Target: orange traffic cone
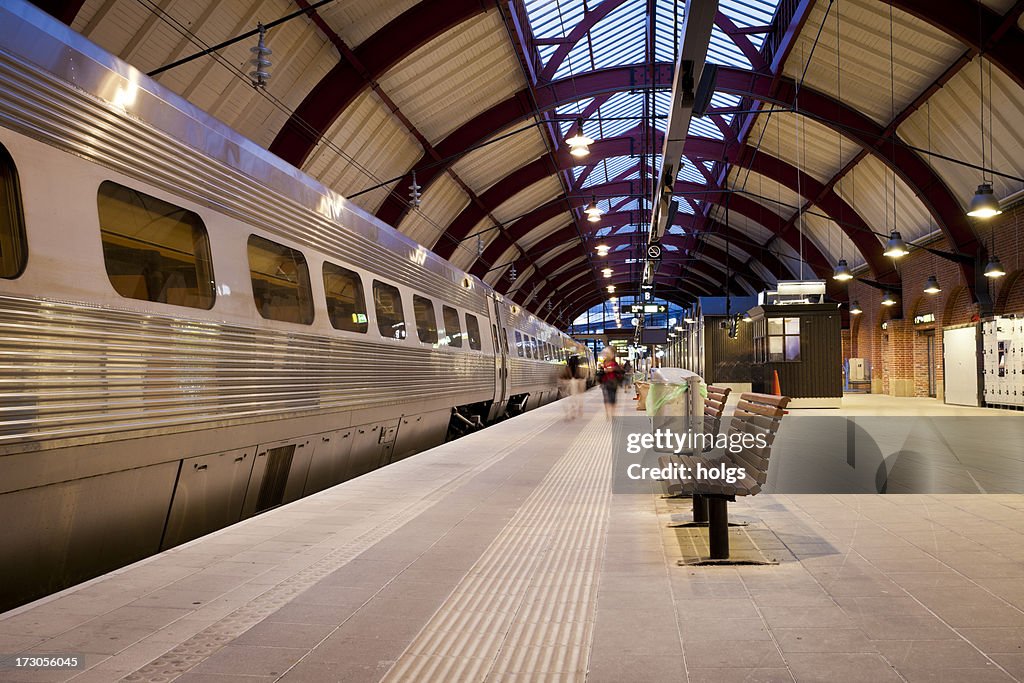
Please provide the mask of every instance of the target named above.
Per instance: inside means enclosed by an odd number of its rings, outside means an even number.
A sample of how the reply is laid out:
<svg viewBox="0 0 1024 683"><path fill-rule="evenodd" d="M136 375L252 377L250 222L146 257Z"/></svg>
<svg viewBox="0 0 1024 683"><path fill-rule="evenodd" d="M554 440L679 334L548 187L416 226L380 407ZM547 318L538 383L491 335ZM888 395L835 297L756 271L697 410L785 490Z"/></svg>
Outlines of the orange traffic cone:
<svg viewBox="0 0 1024 683"><path fill-rule="evenodd" d="M779 378L778 371L774 369L773 373L772 388L772 394L776 396L782 396Z"/></svg>

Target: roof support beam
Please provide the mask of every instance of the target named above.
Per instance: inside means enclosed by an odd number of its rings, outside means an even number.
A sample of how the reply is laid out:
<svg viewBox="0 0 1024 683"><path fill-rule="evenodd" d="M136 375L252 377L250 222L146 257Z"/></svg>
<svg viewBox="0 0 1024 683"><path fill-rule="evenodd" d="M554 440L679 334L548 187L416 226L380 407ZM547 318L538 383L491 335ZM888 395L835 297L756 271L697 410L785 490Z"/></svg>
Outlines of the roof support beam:
<svg viewBox="0 0 1024 683"><path fill-rule="evenodd" d="M717 0L710 0L700 3L689 3L683 24L679 47L674 69L671 101L666 128L667 132L662 145L661 167L651 197L652 214L648 240L653 242L659 239L667 228L669 208L690 123L694 95L703 70L718 5Z"/></svg>
<svg viewBox="0 0 1024 683"><path fill-rule="evenodd" d="M421 0L372 35L352 52L357 62L343 58L314 86L281 129L270 147L270 151L300 169L321 138L341 113L366 88L374 86L379 78L403 59L428 42L455 26L485 11L489 5L481 0Z"/></svg>

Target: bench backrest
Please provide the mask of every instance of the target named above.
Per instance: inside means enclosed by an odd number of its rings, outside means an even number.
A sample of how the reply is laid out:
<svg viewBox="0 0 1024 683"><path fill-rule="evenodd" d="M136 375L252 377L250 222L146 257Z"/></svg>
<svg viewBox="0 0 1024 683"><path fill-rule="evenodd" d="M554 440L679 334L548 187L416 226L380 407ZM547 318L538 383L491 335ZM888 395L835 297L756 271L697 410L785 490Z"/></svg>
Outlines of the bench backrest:
<svg viewBox="0 0 1024 683"><path fill-rule="evenodd" d="M748 476L757 481L757 486L749 493L756 494L767 479L768 465L772 445L790 398L764 394L743 393L736 407L729 427L730 443L735 439L734 434L748 434L754 437L762 436L764 445L745 448L738 452L728 452L728 456L738 465L745 468Z"/></svg>
<svg viewBox="0 0 1024 683"><path fill-rule="evenodd" d="M704 399L704 432L717 436L720 430L721 419L725 409L728 397L731 392L731 388L727 387L718 387L710 385L706 387L707 395Z"/></svg>

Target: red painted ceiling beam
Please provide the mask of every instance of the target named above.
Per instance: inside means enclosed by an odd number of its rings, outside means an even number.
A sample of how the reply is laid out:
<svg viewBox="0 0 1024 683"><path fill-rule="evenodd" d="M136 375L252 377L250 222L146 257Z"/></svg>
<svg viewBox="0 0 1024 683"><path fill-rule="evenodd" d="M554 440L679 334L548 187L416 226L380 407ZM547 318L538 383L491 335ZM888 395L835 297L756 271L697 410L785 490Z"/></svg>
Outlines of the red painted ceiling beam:
<svg viewBox="0 0 1024 683"><path fill-rule="evenodd" d="M522 90L463 124L434 146L439 154L448 161L438 164L425 154L398 183L399 188L411 184L413 169L419 183L425 190L468 150L482 143L500 131L525 122L535 114L547 111L579 99L595 98L605 93L639 90L649 87L651 77L641 66L626 66L600 70L539 86L537 93L537 109L534 108L529 90ZM396 202L388 202L377 211L377 217L393 226L397 226L408 211L408 206L402 206ZM656 77L664 79L671 76L671 65L659 64L656 69Z"/></svg>
<svg viewBox="0 0 1024 683"><path fill-rule="evenodd" d="M808 115L830 128L851 138L896 172L914 192L931 213L950 241L965 253L973 253L981 247L961 205L935 171L913 150L898 144L894 146L887 139L884 128L865 115L813 89L801 86L799 98L801 114ZM772 77L724 67L718 70L718 90L768 100L785 107L793 107L795 100L795 85L790 79L783 79L774 97L769 95Z"/></svg>
<svg viewBox="0 0 1024 683"><path fill-rule="evenodd" d="M1017 24L1016 18L1006 23L1003 16L976 0L886 0L892 5L943 31L977 51L983 51L989 59L1020 86L1024 89L1024 31ZM1021 9L1016 7L1010 10L1019 18Z"/></svg>
<svg viewBox="0 0 1024 683"><path fill-rule="evenodd" d="M670 252L658 273L681 276L691 269L700 271L717 284L723 284L725 272L725 263L729 263L729 271L743 276L755 287L767 288L769 284L746 263L734 254L727 255L725 251L713 245L705 245L705 255L721 264L701 264L698 259L676 252ZM590 262L584 262L557 273L552 272L571 261L571 259L547 269L547 284L541 287L539 291L543 297L550 297L574 280L591 271ZM626 254L617 257L613 251L608 257L601 260L602 265L607 264L616 271L610 281L614 283L618 277L635 281L638 275L627 270L623 271L622 267ZM537 284L532 278L517 288L523 294L533 292ZM665 242L669 244L677 242L678 236L666 236ZM613 246L615 241L609 240L609 245Z"/></svg>
<svg viewBox="0 0 1024 683"><path fill-rule="evenodd" d="M898 282L898 275L893 271L891 263L882 256L878 239L860 215L831 188L826 188L812 176L769 154L763 149L756 152L753 147L728 145L721 140L692 136L687 139L685 150L688 157L695 159L725 160L776 180L794 192L800 191L806 200L813 200L838 223L864 256L874 278ZM542 163L546 156L514 171L496 183L494 192L507 199L544 178L544 173L553 174L549 164ZM625 136L607 140L604 146L596 142L586 160L588 164L596 163L610 156L620 156L627 143L639 137L639 130L635 129ZM470 205L450 224L447 231L455 239L462 240L482 218L478 207ZM560 169L580 164L566 153L559 156ZM623 225L602 220L601 226ZM637 168L623 170L624 176ZM585 197L580 197L579 205L586 203ZM784 235L793 225L789 223Z"/></svg>
<svg viewBox="0 0 1024 683"><path fill-rule="evenodd" d="M506 226L505 230L497 236L485 250L482 260L485 264L494 264L505 250L541 224L562 213L570 211L579 203L579 199L562 196L553 201L543 205ZM594 186L586 189L586 195L609 196L637 195L639 187L637 181L622 181ZM433 251L445 258L450 258L458 244L467 236L457 238L446 232L434 246Z"/></svg>
<svg viewBox="0 0 1024 683"><path fill-rule="evenodd" d="M353 51L362 70L344 58L321 79L306 96L275 138L269 149L286 161L300 168L321 138L341 113L357 96L394 66L428 42L461 23L489 9L491 5L481 0L421 0L373 34Z"/></svg>

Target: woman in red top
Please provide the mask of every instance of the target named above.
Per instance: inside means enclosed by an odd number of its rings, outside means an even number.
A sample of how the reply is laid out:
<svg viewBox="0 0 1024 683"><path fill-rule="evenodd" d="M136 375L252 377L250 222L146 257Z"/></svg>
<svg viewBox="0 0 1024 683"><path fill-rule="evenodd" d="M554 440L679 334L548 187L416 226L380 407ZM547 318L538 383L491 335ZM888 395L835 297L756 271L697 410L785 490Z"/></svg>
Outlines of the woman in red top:
<svg viewBox="0 0 1024 683"><path fill-rule="evenodd" d="M607 346L602 352L602 363L599 378L604 394L606 415L609 420L614 416L617 393L624 374L622 366L617 362L614 350Z"/></svg>

